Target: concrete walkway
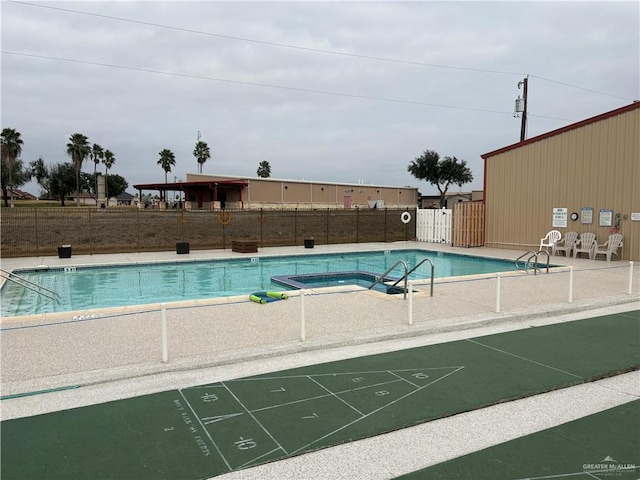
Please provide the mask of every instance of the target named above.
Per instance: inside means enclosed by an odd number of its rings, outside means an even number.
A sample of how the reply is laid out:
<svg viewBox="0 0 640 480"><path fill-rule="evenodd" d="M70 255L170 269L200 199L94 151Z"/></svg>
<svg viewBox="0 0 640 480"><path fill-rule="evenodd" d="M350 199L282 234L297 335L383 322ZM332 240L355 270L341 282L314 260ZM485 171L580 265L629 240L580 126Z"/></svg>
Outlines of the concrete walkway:
<svg viewBox="0 0 640 480"><path fill-rule="evenodd" d="M305 296L306 330L304 343L300 338L301 298L259 306L244 299L228 299L179 305L167 312L169 331L169 363L161 362L160 314L157 306L138 313L128 310L99 312L102 316L78 320L79 315L97 315L85 312L34 319L2 319L2 396L82 384L80 388L1 401L3 419L16 418L172 389L352 357L619 312L640 308L640 271L634 266L630 295L628 263L551 258L553 262L574 266L572 303L568 303L569 269L547 275L506 275L501 279L500 312L496 312L496 278L450 279L436 283L434 297L429 297L428 286L417 284L410 315L407 299L368 291L318 291ZM216 478L390 478L470 452L609 408L640 397L640 374L632 373L464 414L376 437ZM8 259L1 262L4 270L20 267L176 260L175 252L88 257ZM317 246L312 253L399 248L424 248L475 255L514 259L523 252L486 249L459 249L433 244L402 242L391 244ZM189 259L238 257L236 253L214 251L190 253ZM310 253L301 248L261 249L260 254Z"/></svg>

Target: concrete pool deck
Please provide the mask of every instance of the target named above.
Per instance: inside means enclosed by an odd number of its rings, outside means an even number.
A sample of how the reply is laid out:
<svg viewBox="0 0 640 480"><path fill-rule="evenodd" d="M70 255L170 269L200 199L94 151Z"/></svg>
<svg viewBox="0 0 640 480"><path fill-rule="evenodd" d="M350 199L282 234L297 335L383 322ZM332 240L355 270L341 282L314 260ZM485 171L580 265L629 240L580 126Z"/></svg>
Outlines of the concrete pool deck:
<svg viewBox="0 0 640 480"><path fill-rule="evenodd" d="M157 307L138 313L126 312L73 321L77 314L42 320L2 322L2 396L82 384L82 388L1 401L4 420L188 386L351 357L572 320L603 314L639 309L640 270L634 265L632 293L628 293L629 263L553 257L551 262L575 267L573 302L568 302L569 273L509 276L501 279L501 310L495 311L496 279L450 280L436 284L433 298L421 285L413 299L413 325L408 325L407 301L374 292L316 292L305 296L306 340L300 341L301 298L295 295L289 300L261 306L244 299L194 303L166 311L169 331L169 362L161 363L160 313ZM255 468L216 478L390 478L513 438L609 408L640 397L640 374L634 372L604 380L508 403ZM228 251L195 251L187 256L172 252L85 256L2 259L3 270L41 265L53 266L187 260L248 256ZM301 247L261 248L258 255L267 255L417 248L480 256L515 259L523 252L480 248L469 249L415 242L399 242L390 244L316 245L313 251Z"/></svg>

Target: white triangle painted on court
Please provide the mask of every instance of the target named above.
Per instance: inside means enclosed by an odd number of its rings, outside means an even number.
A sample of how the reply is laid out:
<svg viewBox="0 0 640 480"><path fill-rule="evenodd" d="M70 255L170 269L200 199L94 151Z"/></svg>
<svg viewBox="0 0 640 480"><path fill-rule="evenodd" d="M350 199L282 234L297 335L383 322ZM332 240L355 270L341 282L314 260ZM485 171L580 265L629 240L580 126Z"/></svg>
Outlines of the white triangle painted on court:
<svg viewBox="0 0 640 480"><path fill-rule="evenodd" d="M231 414L215 416L211 417L204 417L200 418L200 419L204 425L207 425L238 416L243 415L242 411L239 413Z"/></svg>

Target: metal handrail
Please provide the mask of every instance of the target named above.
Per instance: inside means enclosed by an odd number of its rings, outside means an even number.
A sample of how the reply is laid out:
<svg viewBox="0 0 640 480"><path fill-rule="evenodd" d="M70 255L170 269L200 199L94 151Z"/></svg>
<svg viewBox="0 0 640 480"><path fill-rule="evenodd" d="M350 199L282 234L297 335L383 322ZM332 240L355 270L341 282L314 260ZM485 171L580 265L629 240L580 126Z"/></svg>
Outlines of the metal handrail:
<svg viewBox="0 0 640 480"><path fill-rule="evenodd" d="M532 266L534 271L534 275L537 275L538 267L538 255L542 253L547 255L546 269L546 273L549 273L549 268L550 256L548 252L544 250L541 250L537 252L531 250L526 252L516 259L515 265L518 270L523 270L528 273L526 265ZM524 268L519 265L520 260L531 253L527 260Z"/></svg>
<svg viewBox="0 0 640 480"><path fill-rule="evenodd" d="M530 264L531 258L536 257L536 252L535 252L531 250L526 252L519 257L515 260L515 265L518 270L522 270L527 271L526 264ZM528 254L532 254L531 255L527 260L525 264L525 267L520 267L519 264L520 260Z"/></svg>
<svg viewBox="0 0 640 480"><path fill-rule="evenodd" d="M538 260L538 255L542 253L546 254L547 258L546 267L546 273L549 273L549 269L550 255L548 251L544 250L540 250L536 255L536 266L538 263L537 258Z"/></svg>
<svg viewBox="0 0 640 480"><path fill-rule="evenodd" d="M0 268L0 275L7 280L11 281L38 294L46 297L50 299L55 301L59 301L60 297L58 293L52 290L30 281L12 272L8 272ZM42 292L43 289L47 293Z"/></svg>
<svg viewBox="0 0 640 480"><path fill-rule="evenodd" d="M429 262L431 266L431 273L430 292L430 296L433 297L434 281L434 265L430 258L425 258L415 266L407 272L406 277L407 277L412 273L425 262ZM395 286L403 279L399 279L392 285Z"/></svg>
<svg viewBox="0 0 640 480"><path fill-rule="evenodd" d="M384 273L375 280L367 289L372 289L375 285L383 281L387 274L393 270L399 265L403 265L405 273L404 277L404 288L403 292L404 296L404 299L406 299L408 287L407 285L408 267L405 261L399 260L391 267Z"/></svg>

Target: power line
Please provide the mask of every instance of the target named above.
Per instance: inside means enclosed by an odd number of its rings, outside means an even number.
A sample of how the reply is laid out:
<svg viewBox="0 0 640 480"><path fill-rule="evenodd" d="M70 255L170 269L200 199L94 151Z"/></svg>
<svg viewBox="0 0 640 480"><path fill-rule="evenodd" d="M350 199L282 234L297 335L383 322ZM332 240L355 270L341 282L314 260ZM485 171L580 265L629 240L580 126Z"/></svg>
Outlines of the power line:
<svg viewBox="0 0 640 480"><path fill-rule="evenodd" d="M516 75L520 76L525 74L518 72L502 71L435 64L381 57L342 52L267 41L215 33L196 30L156 23L136 20L113 16L69 9L13 0L6 0L12 3L21 4L34 7L44 8L82 15L90 16L112 20L148 26L195 34L272 46L333 55L396 63L438 68L460 70L484 73L490 73L508 75Z"/></svg>
<svg viewBox="0 0 640 480"><path fill-rule="evenodd" d="M530 75L530 77L549 82L565 86L582 90L588 92L620 99L629 101L633 101L633 99L626 97L605 93L591 89L570 84L539 76L534 75Z"/></svg>
<svg viewBox="0 0 640 480"><path fill-rule="evenodd" d="M269 84L228 79L164 71L143 68L81 60L1 50L0 53L10 55L39 59L95 66L170 76L228 83L269 88L316 94L328 95L360 99L380 101L404 104L434 107L489 113L504 114L512 115L513 112L440 104L388 98L344 93ZM560 118L535 115L530 115L536 117L570 122L571 120Z"/></svg>
<svg viewBox="0 0 640 480"><path fill-rule="evenodd" d="M473 72L523 76L528 74L521 72L504 71L427 63L389 58L334 51L266 41L235 36L220 34L149 22L70 9L14 0L6 0L9 2L29 6L50 9L70 13L148 26L195 34L272 46L347 57L364 59L394 63ZM541 80L605 96L631 101L631 98L603 92L535 75L529 75Z"/></svg>

